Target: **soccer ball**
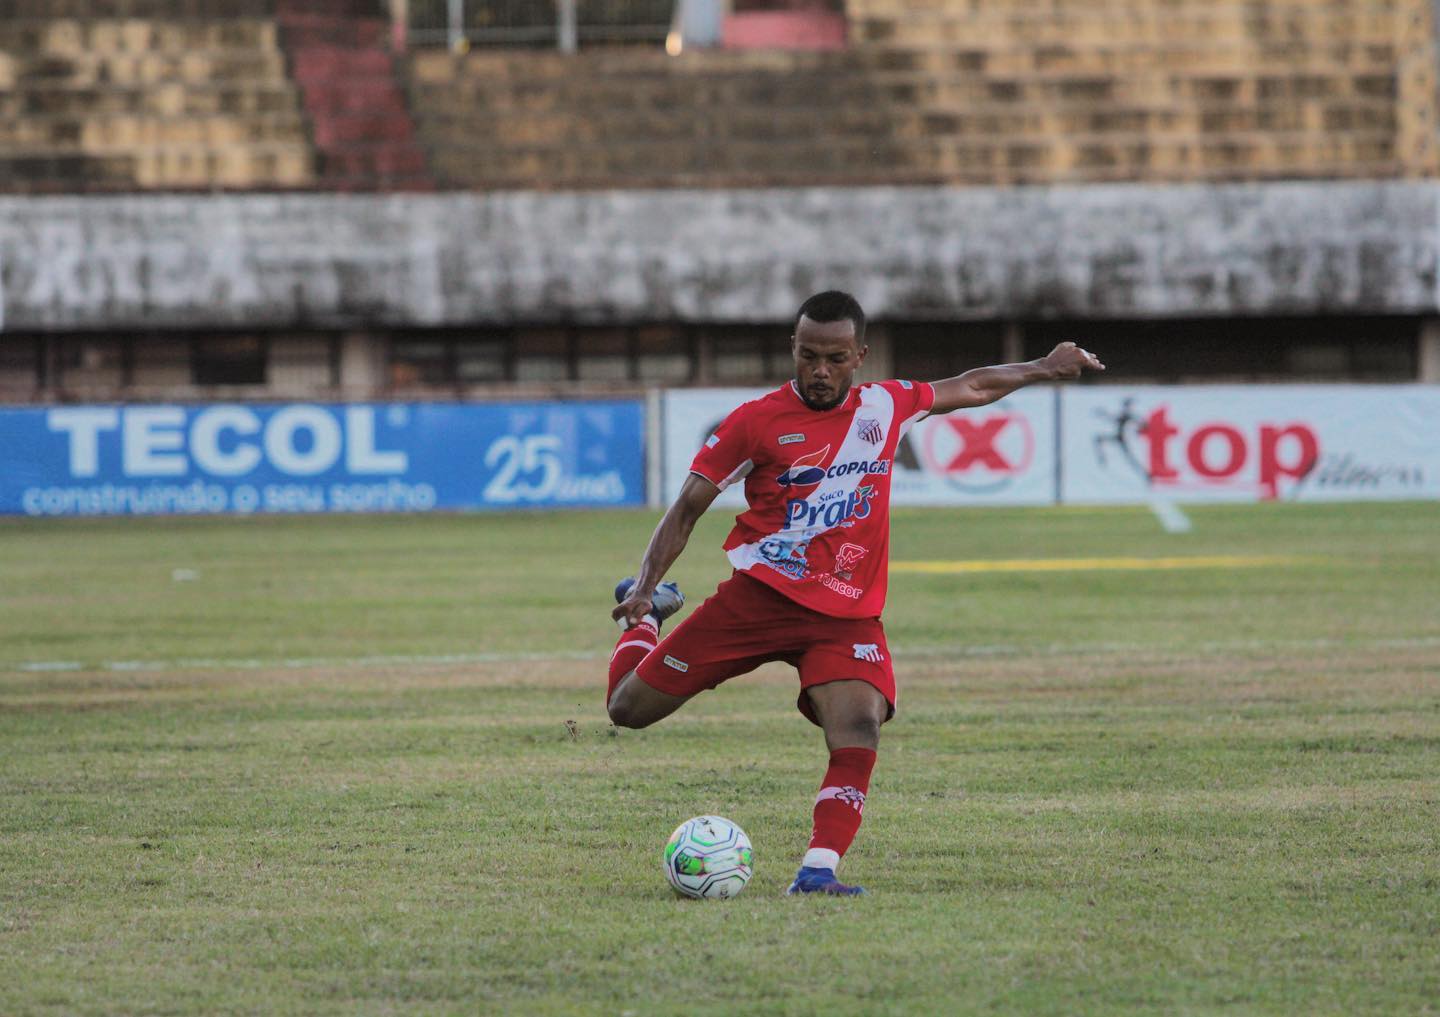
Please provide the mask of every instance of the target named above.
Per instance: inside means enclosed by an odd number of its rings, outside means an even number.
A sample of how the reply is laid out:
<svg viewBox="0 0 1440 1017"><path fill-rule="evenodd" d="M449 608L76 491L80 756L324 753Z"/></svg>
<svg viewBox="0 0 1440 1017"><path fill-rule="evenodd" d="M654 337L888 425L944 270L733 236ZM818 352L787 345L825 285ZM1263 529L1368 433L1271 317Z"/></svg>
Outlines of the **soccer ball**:
<svg viewBox="0 0 1440 1017"><path fill-rule="evenodd" d="M667 880L677 893L691 898L724 899L738 896L752 876L752 847L749 838L739 826L721 817L700 815L680 825L670 837L664 851L664 869Z"/></svg>

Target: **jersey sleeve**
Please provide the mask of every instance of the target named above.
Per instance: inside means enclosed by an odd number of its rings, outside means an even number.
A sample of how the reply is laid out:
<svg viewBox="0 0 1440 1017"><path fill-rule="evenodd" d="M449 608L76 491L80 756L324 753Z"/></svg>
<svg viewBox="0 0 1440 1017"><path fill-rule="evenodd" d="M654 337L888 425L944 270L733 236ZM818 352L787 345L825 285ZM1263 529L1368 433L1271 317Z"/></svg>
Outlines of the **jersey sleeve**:
<svg viewBox="0 0 1440 1017"><path fill-rule="evenodd" d="M754 467L751 404L747 403L734 410L707 439L691 463L690 472L697 474L712 482L722 491L747 476Z"/></svg>
<svg viewBox="0 0 1440 1017"><path fill-rule="evenodd" d="M929 412L935 401L934 386L927 382L897 380L886 382L885 386L894 400L896 408L895 417L900 423L899 436L903 437L914 424Z"/></svg>

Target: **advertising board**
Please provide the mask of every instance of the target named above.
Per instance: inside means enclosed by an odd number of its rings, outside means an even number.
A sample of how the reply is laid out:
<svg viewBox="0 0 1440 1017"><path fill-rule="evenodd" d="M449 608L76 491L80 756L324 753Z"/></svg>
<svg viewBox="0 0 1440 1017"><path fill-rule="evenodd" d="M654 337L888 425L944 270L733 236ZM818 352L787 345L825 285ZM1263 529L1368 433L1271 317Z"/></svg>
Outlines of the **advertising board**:
<svg viewBox="0 0 1440 1017"><path fill-rule="evenodd" d="M1255 386L1117 387L1077 387L1064 392L1062 404L1062 500L1081 503L1132 503L1160 499L1180 502L1215 501L1412 499L1440 497L1440 387L1415 385Z"/></svg>
<svg viewBox="0 0 1440 1017"><path fill-rule="evenodd" d="M0 410L0 513L38 516L401 511L640 505L644 502L643 404L639 400L568 403L460 404L402 403L350 405L332 404L76 405Z"/></svg>
<svg viewBox="0 0 1440 1017"><path fill-rule="evenodd" d="M919 421L902 440L896 454L892 485L892 504L919 506L1052 504L1055 500L1055 396L1052 389L1036 388L1015 393L1001 403ZM662 448L661 503L667 504L678 494L694 456L724 418L742 403L767 393L770 389L708 389L665 392L658 440ZM733 509L743 506L742 486L737 484L717 497L716 505Z"/></svg>

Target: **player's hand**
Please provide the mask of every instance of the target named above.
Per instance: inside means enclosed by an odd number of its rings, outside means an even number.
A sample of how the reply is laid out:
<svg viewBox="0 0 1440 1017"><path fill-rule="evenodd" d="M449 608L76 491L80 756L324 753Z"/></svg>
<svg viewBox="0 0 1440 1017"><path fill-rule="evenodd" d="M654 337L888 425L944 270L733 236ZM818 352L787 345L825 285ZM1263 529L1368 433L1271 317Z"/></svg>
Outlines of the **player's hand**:
<svg viewBox="0 0 1440 1017"><path fill-rule="evenodd" d="M651 594L641 591L637 588L632 588L630 594L612 610L612 618L619 623L623 617L626 628L632 627L639 623L647 613L651 612L653 608Z"/></svg>
<svg viewBox="0 0 1440 1017"><path fill-rule="evenodd" d="M1095 355L1080 347L1076 343L1067 341L1058 345L1044 359L1054 371L1057 379L1066 380L1079 377L1083 370L1104 371L1104 366Z"/></svg>

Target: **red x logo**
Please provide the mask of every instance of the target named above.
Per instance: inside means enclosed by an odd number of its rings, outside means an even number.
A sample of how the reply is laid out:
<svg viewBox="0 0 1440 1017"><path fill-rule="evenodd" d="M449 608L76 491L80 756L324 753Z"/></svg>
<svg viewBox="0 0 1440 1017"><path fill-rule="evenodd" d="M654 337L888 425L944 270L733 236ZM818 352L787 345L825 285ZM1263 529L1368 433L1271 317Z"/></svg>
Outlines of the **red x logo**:
<svg viewBox="0 0 1440 1017"><path fill-rule="evenodd" d="M1012 419L1007 414L988 417L977 424L964 417L945 418L959 440L959 448L954 457L945 468L946 472L958 472L977 464L996 471L1013 471L1013 464L1003 457L995 445L1000 433Z"/></svg>

